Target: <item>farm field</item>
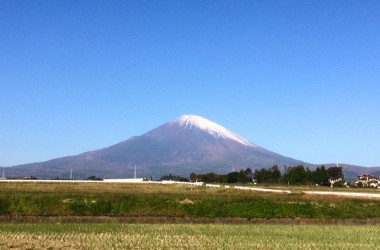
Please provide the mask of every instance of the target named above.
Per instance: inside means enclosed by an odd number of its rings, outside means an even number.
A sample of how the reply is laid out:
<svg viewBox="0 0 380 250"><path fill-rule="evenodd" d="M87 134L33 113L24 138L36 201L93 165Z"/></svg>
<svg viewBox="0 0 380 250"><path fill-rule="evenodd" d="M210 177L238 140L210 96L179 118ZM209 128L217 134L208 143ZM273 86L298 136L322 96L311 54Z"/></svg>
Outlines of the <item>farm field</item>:
<svg viewBox="0 0 380 250"><path fill-rule="evenodd" d="M361 198L306 195L301 192L296 192L297 188L292 189L292 194L282 193L267 193L234 189L214 188L180 185L142 184L78 183L10 183L1 182L0 187L0 216L10 219L30 216L39 217L97 217L101 216L110 217L154 217L203 218L240 218L251 219L260 218L269 219L273 218L338 219L361 219L380 218L380 199L367 199ZM329 188L317 188L321 190L331 191Z"/></svg>
<svg viewBox="0 0 380 250"><path fill-rule="evenodd" d="M380 238L377 233L380 215L380 199L371 199L306 195L299 191L301 187L273 187L280 189L289 189L293 193L270 193L231 189L180 185L95 183L8 183L2 182L0 188L0 249L207 249L345 249L378 248ZM314 188L308 190L329 191L333 189L321 187Z"/></svg>
<svg viewBox="0 0 380 250"><path fill-rule="evenodd" d="M377 226L363 225L290 225L244 224L240 225L228 224L114 224L105 223L101 224L87 223L78 224L74 223L62 224L0 224L0 249L250 249L362 249L377 249L380 239Z"/></svg>

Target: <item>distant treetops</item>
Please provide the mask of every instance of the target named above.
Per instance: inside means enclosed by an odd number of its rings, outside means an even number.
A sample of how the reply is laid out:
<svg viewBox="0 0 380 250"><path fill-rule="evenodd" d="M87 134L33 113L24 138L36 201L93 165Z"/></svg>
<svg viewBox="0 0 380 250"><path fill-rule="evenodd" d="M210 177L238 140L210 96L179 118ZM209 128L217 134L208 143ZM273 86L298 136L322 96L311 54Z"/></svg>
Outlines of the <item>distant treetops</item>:
<svg viewBox="0 0 380 250"><path fill-rule="evenodd" d="M342 170L342 167L335 166L327 169L323 165L317 168L313 171L308 168L301 165L290 167L284 167L284 171L282 175L277 165L272 167L273 168L267 169L263 168L255 171L252 177L259 183L277 183L294 185L307 184L330 185L332 181L341 180L335 185L339 185L342 181L344 184L344 178Z"/></svg>
<svg viewBox="0 0 380 250"><path fill-rule="evenodd" d="M326 169L323 165L317 168L313 171L308 168L301 165L289 167L285 167L282 174L277 165L276 165L268 169L264 168L258 169L253 172L250 168L243 169L238 172L231 172L227 174L218 174L211 172L204 174L199 174L191 173L188 179L184 177L171 175L165 175L160 178L162 180L170 180L198 182L219 183L249 183L254 182L266 184L283 184L298 185L307 184L330 185L331 181L339 180L336 185L338 185L345 181L342 171L342 167L337 166Z"/></svg>
<svg viewBox="0 0 380 250"><path fill-rule="evenodd" d="M205 174L199 174L191 173L189 179L181 176L176 176L171 174L162 176L159 180L188 181L194 182L223 183L248 183L252 182L272 184L308 185L313 184L328 186L332 181L337 183L338 186L342 182L344 182L344 178L342 168L337 166L326 169L325 166L318 167L313 171L308 168L301 165L290 167L285 167L282 174L277 165L276 165L268 169L267 168L257 169L253 173L250 168L243 169L238 172L231 172L227 174L217 174L212 172Z"/></svg>

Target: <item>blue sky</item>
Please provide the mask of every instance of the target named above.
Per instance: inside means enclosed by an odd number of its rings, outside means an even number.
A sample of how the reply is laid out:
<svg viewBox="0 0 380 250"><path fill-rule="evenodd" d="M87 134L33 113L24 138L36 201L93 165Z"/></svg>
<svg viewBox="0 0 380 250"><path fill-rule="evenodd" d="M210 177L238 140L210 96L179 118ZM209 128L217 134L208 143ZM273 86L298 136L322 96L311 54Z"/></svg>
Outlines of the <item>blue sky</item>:
<svg viewBox="0 0 380 250"><path fill-rule="evenodd" d="M380 1L310 1L142 1L28 1L0 0L0 166L6 166L48 160L53 158L76 154L109 146L135 135L140 135L182 114L197 114L220 124L254 143L283 155L313 163L348 163L365 166L380 166Z"/></svg>

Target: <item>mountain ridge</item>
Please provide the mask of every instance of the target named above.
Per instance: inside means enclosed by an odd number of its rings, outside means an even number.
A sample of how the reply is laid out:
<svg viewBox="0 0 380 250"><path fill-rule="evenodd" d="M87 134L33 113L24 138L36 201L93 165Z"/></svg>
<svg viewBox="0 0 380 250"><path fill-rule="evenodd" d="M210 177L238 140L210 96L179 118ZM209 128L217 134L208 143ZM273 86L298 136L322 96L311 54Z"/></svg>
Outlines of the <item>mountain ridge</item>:
<svg viewBox="0 0 380 250"><path fill-rule="evenodd" d="M134 167L137 166L139 176L144 177L154 176L158 177L169 173L187 176L192 172L199 173L213 172L220 173L225 173L249 167L252 169L267 168L277 164L280 168L286 166L303 165L312 169L318 165L308 163L278 154L254 144L218 124L196 115L182 115L139 136L135 136L105 148L85 152L77 155L58 158L43 162L27 164L11 167L14 175L25 176L32 175L42 178L66 176L73 170L75 178L85 178L91 175L95 175L104 178L129 178L133 176Z"/></svg>

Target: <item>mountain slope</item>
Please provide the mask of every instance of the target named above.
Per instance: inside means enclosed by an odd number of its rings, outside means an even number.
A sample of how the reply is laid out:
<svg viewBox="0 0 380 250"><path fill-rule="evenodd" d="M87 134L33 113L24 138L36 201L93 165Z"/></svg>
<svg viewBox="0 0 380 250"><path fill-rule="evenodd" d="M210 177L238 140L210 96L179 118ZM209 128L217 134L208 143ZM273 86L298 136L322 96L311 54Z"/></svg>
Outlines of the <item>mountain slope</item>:
<svg viewBox="0 0 380 250"><path fill-rule="evenodd" d="M230 172L233 168L238 169L248 167L254 168L261 167L268 167L275 164L284 165L290 165L299 164L303 163L277 154L255 145L240 137L228 130L216 124L198 116L188 116L182 116L151 131L139 137L135 137L105 149L86 154L86 156L108 162L112 162L116 164L125 164L132 166L135 164L142 168L146 169L155 174L164 174L168 173L179 174L188 174L192 172L207 172L212 171L221 173L226 172Z"/></svg>
<svg viewBox="0 0 380 250"><path fill-rule="evenodd" d="M258 146L237 135L223 127L202 117L193 115L183 115L148 132L103 149L87 152L79 155L60 158L44 162L12 167L13 176L21 176L34 175L41 178L45 177L50 178L60 176L66 178L73 171L73 178L82 178L92 175L108 178L125 178L133 176L133 171L135 164L140 177L159 176L170 173L188 176L191 172L202 173L212 172L223 173L248 167L253 169L277 165L281 167L285 165L290 166L300 164L309 165L303 162L280 155Z"/></svg>

